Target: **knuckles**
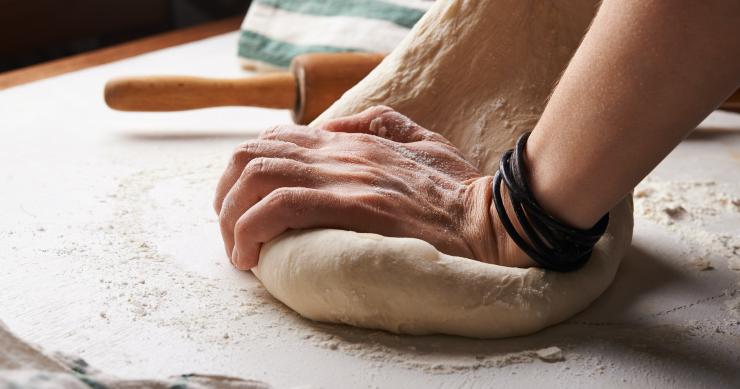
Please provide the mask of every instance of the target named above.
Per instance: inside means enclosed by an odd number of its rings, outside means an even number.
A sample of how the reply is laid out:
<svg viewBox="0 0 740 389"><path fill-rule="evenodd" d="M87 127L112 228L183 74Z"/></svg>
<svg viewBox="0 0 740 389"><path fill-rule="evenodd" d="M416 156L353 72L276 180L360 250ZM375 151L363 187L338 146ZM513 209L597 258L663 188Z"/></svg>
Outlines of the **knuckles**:
<svg viewBox="0 0 740 389"><path fill-rule="evenodd" d="M267 195L261 201L264 211L273 213L277 211L295 209L299 204L302 190L299 188L290 188L282 187L274 190ZM247 218L239 218L234 225L234 232L235 236L251 236L251 228L256 227L253 221Z"/></svg>
<svg viewBox="0 0 740 389"><path fill-rule="evenodd" d="M301 195L302 189L298 188L280 187L282 188L277 188L268 194L263 200L265 207L276 209L294 208L299 202L299 198Z"/></svg>
<svg viewBox="0 0 740 389"><path fill-rule="evenodd" d="M250 140L239 145L232 154L231 161L232 166L243 166L246 164L257 155L259 154L263 147L258 140Z"/></svg>
<svg viewBox="0 0 740 389"><path fill-rule="evenodd" d="M238 219L234 226L234 232L235 240L239 240L235 237L242 236L250 236L249 227L251 227L250 223L248 223L246 219L242 218Z"/></svg>
<svg viewBox="0 0 740 389"><path fill-rule="evenodd" d="M262 131L259 136L260 139L279 139L281 135L291 131L294 129L294 126L288 125L277 125Z"/></svg>
<svg viewBox="0 0 740 389"><path fill-rule="evenodd" d="M256 157L258 158L251 159L245 166L242 172L242 176L245 180L249 181L253 179L258 179L266 177L273 173L274 167L276 164L275 159L266 157Z"/></svg>

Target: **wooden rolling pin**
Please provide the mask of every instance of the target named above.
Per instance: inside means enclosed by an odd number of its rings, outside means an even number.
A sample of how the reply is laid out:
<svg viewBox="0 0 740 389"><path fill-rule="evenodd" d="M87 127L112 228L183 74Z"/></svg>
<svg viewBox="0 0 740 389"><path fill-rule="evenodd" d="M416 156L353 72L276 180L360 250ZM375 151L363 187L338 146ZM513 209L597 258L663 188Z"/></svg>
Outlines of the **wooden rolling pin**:
<svg viewBox="0 0 740 389"><path fill-rule="evenodd" d="M290 72L269 74L239 79L217 79L181 76L162 76L128 77L113 79L106 84L104 94L107 105L114 109L125 111L174 111L223 106L251 106L268 108L291 109L294 122L301 124L308 124L379 64L385 55L379 54L355 53L322 53L296 56L291 63Z"/></svg>
<svg viewBox="0 0 740 389"><path fill-rule="evenodd" d="M291 109L294 122L301 124L308 124L379 64L384 56L380 54L348 53L323 53L297 56L292 62L290 72L270 74L238 79L218 79L178 76L127 77L110 80L105 87L105 100L109 107L124 111L174 111L223 106L251 106L282 109ZM740 112L740 89L719 107L724 110Z"/></svg>

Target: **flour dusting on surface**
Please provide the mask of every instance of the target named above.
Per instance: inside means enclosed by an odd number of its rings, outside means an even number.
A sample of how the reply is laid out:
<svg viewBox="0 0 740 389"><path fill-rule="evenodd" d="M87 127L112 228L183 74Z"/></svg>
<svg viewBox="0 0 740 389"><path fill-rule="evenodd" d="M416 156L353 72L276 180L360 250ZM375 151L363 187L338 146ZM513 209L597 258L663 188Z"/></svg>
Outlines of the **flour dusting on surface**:
<svg viewBox="0 0 740 389"><path fill-rule="evenodd" d="M694 259L690 262L699 270L708 270L713 267L712 261L721 261L733 270L740 270L740 229L736 226L728 225L725 221L740 218L740 184L735 183L719 184L713 181L658 181L646 178L634 191L636 217L641 217L664 226L681 237L682 241L694 252Z"/></svg>

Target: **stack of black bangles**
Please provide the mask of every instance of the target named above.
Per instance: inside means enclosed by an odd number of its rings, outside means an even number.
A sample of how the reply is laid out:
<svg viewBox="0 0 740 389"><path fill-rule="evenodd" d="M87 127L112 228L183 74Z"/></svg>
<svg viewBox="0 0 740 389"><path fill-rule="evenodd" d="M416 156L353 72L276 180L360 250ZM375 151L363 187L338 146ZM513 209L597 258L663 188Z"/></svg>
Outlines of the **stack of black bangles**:
<svg viewBox="0 0 740 389"><path fill-rule="evenodd" d="M493 200L498 215L508 234L521 249L543 268L564 272L576 270L586 263L591 255L594 246L606 230L609 220L608 212L592 228L585 230L572 227L547 214L535 200L528 183L526 167L524 163L524 150L530 131L518 138L515 148L504 153L501 159L499 169L493 179ZM501 182L507 186L514 213L530 243L518 234L505 209L501 193Z"/></svg>

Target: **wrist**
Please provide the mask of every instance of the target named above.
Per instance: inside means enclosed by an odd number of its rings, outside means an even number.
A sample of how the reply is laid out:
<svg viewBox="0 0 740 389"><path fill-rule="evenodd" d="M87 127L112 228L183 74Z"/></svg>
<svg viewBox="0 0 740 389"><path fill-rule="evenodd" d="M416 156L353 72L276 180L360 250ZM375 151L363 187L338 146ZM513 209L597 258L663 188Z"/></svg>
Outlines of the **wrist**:
<svg viewBox="0 0 740 389"><path fill-rule="evenodd" d="M603 216L590 228L575 228L554 217L543 208L534 197L527 175L531 173L525 162L526 146L531 132L526 132L519 137L514 148L505 152L502 157L499 170L494 177L494 208L502 224L512 240L538 264L548 269L564 272L575 270L583 266L592 254L594 246L606 230L609 220L608 214ZM518 229L515 225L515 220L522 224ZM509 206L504 202L504 198L508 198L510 202ZM509 214L512 208L514 217Z"/></svg>
<svg viewBox="0 0 740 389"><path fill-rule="evenodd" d="M579 201L578 195L584 191L576 184L580 171L581 166L573 166L572 160L565 156L555 154L552 145L538 137L544 131L533 131L525 147L524 159L527 170L527 177L531 192L534 198L543 210L553 217L571 226L582 229L587 229L593 226L601 215L595 217L590 210L588 201Z"/></svg>
<svg viewBox="0 0 740 389"><path fill-rule="evenodd" d="M492 192L491 185L493 180L491 176L484 176L476 179L469 184L466 190L464 204L466 216L462 221L460 228L472 254L473 258L479 261L489 263L498 263L497 248L497 240L493 226L489 209L492 199Z"/></svg>
<svg viewBox="0 0 740 389"><path fill-rule="evenodd" d="M498 216L493 200L493 176L485 176L477 179L469 185L466 202L467 217L465 224L461 227L475 259L483 262L515 267L525 267L538 266L516 244L506 231ZM512 205L508 195L505 185L501 188L507 214L513 215ZM516 218L512 218L512 222L519 233L523 236L523 231Z"/></svg>

